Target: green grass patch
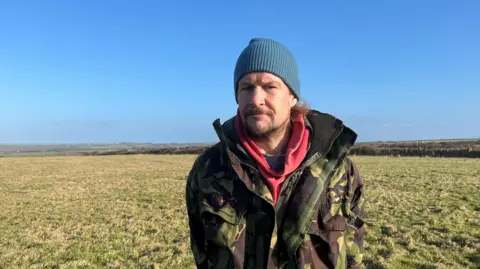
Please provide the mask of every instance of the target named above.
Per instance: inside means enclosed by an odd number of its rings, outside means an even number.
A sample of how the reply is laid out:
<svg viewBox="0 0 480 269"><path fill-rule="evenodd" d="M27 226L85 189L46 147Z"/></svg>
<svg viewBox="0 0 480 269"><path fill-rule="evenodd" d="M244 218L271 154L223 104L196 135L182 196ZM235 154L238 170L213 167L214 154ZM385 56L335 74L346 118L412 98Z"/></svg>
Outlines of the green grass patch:
<svg viewBox="0 0 480 269"><path fill-rule="evenodd" d="M130 155L126 156L104 156L25 158L0 158L0 268L11 268L149 268L155 264L160 268L194 268L189 246L187 219L185 213L184 190L185 178L196 156ZM480 159L367 157L353 157L359 167L365 183L367 201L366 268L480 268Z"/></svg>

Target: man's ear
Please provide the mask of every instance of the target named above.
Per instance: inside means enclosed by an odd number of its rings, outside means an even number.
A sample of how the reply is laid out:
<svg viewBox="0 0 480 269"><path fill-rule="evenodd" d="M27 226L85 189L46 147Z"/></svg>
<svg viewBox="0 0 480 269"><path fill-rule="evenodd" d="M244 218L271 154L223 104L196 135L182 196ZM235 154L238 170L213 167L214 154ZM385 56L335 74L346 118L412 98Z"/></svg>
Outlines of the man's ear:
<svg viewBox="0 0 480 269"><path fill-rule="evenodd" d="M296 100L298 99L293 96L292 100L291 98L290 106L292 107L296 105L298 100Z"/></svg>

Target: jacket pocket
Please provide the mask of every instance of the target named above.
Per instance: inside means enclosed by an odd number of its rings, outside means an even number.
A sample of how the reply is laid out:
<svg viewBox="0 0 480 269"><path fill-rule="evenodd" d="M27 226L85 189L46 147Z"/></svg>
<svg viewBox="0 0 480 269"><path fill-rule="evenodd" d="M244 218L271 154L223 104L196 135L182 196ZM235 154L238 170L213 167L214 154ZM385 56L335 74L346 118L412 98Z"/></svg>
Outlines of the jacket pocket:
<svg viewBox="0 0 480 269"><path fill-rule="evenodd" d="M204 201L201 205L200 209L205 231L206 240L215 244L221 247L231 248L240 232L243 221L243 214L237 211L228 203L223 204L220 208L216 208L211 204Z"/></svg>
<svg viewBox="0 0 480 269"><path fill-rule="evenodd" d="M345 233L347 230L347 224L345 218L341 215L335 215L323 220L313 220L305 236L305 239L300 249L300 253L298 253L299 259L298 258L299 265L308 265L309 263L311 269L328 268L345 268Z"/></svg>
<svg viewBox="0 0 480 269"><path fill-rule="evenodd" d="M324 219L323 223L318 224L320 220L316 220L312 221L309 229L308 234L320 237L322 239L330 244L338 243L338 239L342 236L347 229L347 223L345 217L339 214L326 219Z"/></svg>

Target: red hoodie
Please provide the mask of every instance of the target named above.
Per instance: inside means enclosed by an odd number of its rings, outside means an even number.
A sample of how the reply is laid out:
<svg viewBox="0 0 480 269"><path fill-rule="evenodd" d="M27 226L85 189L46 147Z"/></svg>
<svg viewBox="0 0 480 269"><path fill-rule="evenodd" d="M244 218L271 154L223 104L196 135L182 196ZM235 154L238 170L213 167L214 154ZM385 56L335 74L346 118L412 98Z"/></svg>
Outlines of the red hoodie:
<svg viewBox="0 0 480 269"><path fill-rule="evenodd" d="M280 191L282 185L287 175L294 171L302 162L306 154L308 146L310 132L308 128L306 128L303 115L299 115L293 119L293 128L291 137L288 144L286 152L284 169L278 172L271 169L260 149L248 135L244 128L244 126L239 114L238 110L235 122L235 128L243 146L246 150L253 158L256 161L259 171L265 179L273 198L273 203L276 204Z"/></svg>

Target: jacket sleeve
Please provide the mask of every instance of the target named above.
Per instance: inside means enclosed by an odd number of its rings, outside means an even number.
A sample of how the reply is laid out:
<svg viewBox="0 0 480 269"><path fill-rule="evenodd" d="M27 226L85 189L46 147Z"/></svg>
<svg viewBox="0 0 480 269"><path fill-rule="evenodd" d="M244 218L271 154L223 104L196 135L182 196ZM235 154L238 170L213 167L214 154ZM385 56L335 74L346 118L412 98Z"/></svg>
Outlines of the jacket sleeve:
<svg viewBox="0 0 480 269"><path fill-rule="evenodd" d="M203 223L200 215L199 208L199 204L197 192L198 172L198 167L195 163L187 178L186 188L185 189L186 205L189 228L190 245L196 267L196 268L201 269L208 268L208 264L205 247L205 232L203 228Z"/></svg>
<svg viewBox="0 0 480 269"><path fill-rule="evenodd" d="M347 268L364 268L363 260L363 256L365 252L364 245L365 223L364 225L365 211L365 197L363 181L358 169L352 160L347 157L346 159L347 163L347 174L349 182L349 190L347 191L348 197L346 198L347 206L346 210L349 216L346 234L347 258Z"/></svg>

